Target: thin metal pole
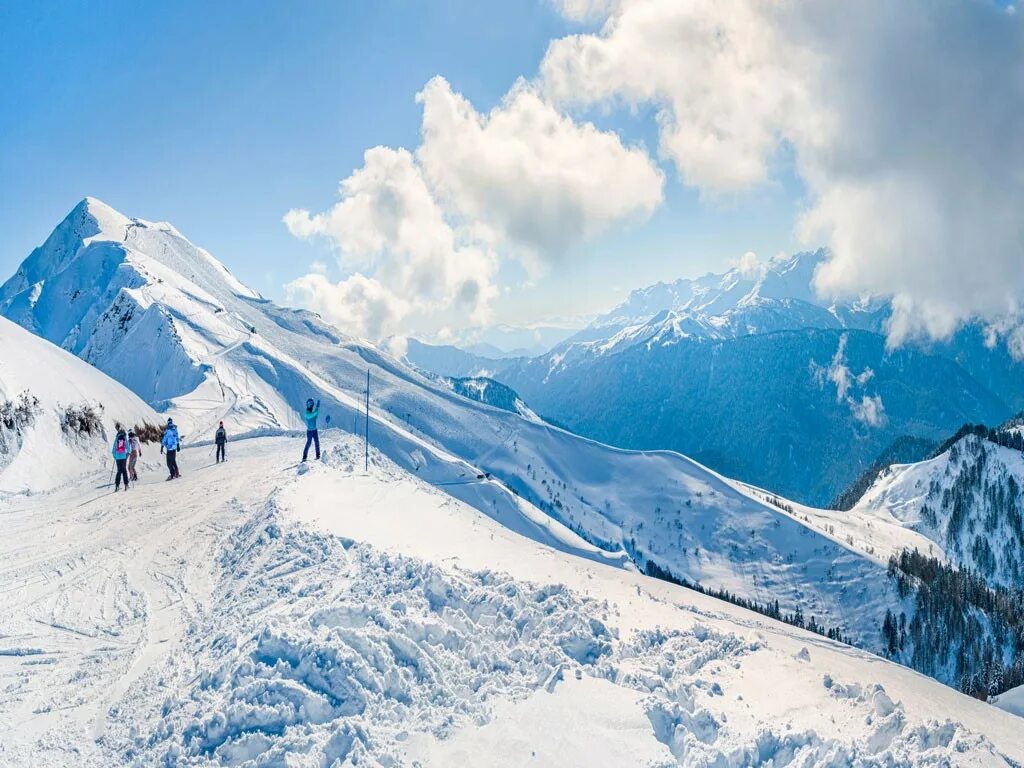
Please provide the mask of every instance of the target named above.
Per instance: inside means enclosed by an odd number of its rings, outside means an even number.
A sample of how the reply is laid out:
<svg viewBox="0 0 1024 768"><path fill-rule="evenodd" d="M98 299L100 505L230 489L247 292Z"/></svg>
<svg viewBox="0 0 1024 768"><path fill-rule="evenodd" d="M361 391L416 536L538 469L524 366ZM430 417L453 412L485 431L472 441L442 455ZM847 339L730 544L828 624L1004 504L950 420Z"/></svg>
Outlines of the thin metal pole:
<svg viewBox="0 0 1024 768"><path fill-rule="evenodd" d="M370 371L368 368L367 373L365 409L365 418L366 418L364 430L364 471L368 473L368 459L369 439L368 435L369 431L369 404L370 382Z"/></svg>

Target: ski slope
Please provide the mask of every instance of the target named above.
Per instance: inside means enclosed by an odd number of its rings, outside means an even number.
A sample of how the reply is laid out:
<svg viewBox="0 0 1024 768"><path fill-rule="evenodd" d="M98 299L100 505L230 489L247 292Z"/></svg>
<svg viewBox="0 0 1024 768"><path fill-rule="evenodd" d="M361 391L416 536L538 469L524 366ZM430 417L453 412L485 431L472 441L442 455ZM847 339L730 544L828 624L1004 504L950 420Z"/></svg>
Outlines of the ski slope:
<svg viewBox="0 0 1024 768"><path fill-rule="evenodd" d="M157 414L134 394L90 365L0 317L0 405L24 401L28 405L18 423L7 426L0 418L0 495L44 491L77 478L89 469L111 464L109 441L113 440L115 422L130 426L161 423ZM93 407L102 423L102 432L89 434L64 423L68 408L79 411L84 407Z"/></svg>
<svg viewBox="0 0 1024 768"><path fill-rule="evenodd" d="M263 437L229 443L229 463L213 465L210 447L186 448L180 457L184 478L169 484L154 470L127 494L111 496L101 473L49 494L0 499L0 588L7 608L0 621L0 765L156 765L689 766L700 765L849 766L1016 765L1024 761L1022 720L876 657L675 586L538 543L426 482L374 449L367 474L360 440L333 430L326 436L324 462L295 465L301 442L292 436Z"/></svg>

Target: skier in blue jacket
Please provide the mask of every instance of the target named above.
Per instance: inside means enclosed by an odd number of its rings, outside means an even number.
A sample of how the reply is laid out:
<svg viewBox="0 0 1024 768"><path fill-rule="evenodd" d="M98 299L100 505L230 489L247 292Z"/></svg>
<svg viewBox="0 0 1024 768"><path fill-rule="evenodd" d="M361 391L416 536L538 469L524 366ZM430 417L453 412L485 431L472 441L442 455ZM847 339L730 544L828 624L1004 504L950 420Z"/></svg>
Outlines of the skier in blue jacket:
<svg viewBox="0 0 1024 768"><path fill-rule="evenodd" d="M161 452L166 454L166 460L169 472L168 480L180 478L180 474L176 459L176 454L180 447L180 441L177 428L172 419L168 418L161 442Z"/></svg>
<svg viewBox="0 0 1024 768"><path fill-rule="evenodd" d="M301 462L307 462L308 452L311 444L315 444L315 456L318 461L320 458L320 446L317 425L317 420L319 415L320 403L318 399L314 404L314 400L311 398L306 401L306 409L303 415L307 430L306 435L306 441Z"/></svg>
<svg viewBox="0 0 1024 768"><path fill-rule="evenodd" d="M131 449L128 437L124 429L119 427L112 447L112 454L117 467L116 471L115 492L119 491L122 478L123 478L125 491L129 489L129 477L127 471L127 462Z"/></svg>

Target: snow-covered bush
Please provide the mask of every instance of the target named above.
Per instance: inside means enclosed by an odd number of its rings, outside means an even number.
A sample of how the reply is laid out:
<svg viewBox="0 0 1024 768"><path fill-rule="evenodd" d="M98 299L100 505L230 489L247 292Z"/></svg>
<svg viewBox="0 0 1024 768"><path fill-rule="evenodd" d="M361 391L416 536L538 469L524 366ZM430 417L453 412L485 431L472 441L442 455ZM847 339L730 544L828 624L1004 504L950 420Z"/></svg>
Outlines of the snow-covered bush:
<svg viewBox="0 0 1024 768"><path fill-rule="evenodd" d="M32 424L40 409L39 400L25 391L15 400L0 401L0 455L5 455L12 452L12 448L20 444L20 439L24 429Z"/></svg>
<svg viewBox="0 0 1024 768"><path fill-rule="evenodd" d="M64 407L60 417L61 430L70 437L106 437L102 424L103 405L83 404Z"/></svg>
<svg viewBox="0 0 1024 768"><path fill-rule="evenodd" d="M144 421L142 424L136 424L133 429L140 442L145 443L156 443L160 441L162 437L163 431L160 427Z"/></svg>
<svg viewBox="0 0 1024 768"><path fill-rule="evenodd" d="M0 402L0 423L6 431L18 431L34 422L35 415L39 410L39 400L26 391L20 395L16 401L9 400Z"/></svg>

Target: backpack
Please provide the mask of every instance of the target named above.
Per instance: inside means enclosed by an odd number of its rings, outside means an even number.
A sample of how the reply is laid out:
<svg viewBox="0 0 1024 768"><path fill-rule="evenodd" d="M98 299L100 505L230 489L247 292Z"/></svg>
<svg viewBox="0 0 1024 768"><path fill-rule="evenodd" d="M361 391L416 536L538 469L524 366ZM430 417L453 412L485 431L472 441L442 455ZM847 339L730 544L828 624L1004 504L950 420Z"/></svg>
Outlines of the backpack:
<svg viewBox="0 0 1024 768"><path fill-rule="evenodd" d="M115 446L115 449L118 454L123 454L127 453L127 441L126 436L122 433L118 434Z"/></svg>

